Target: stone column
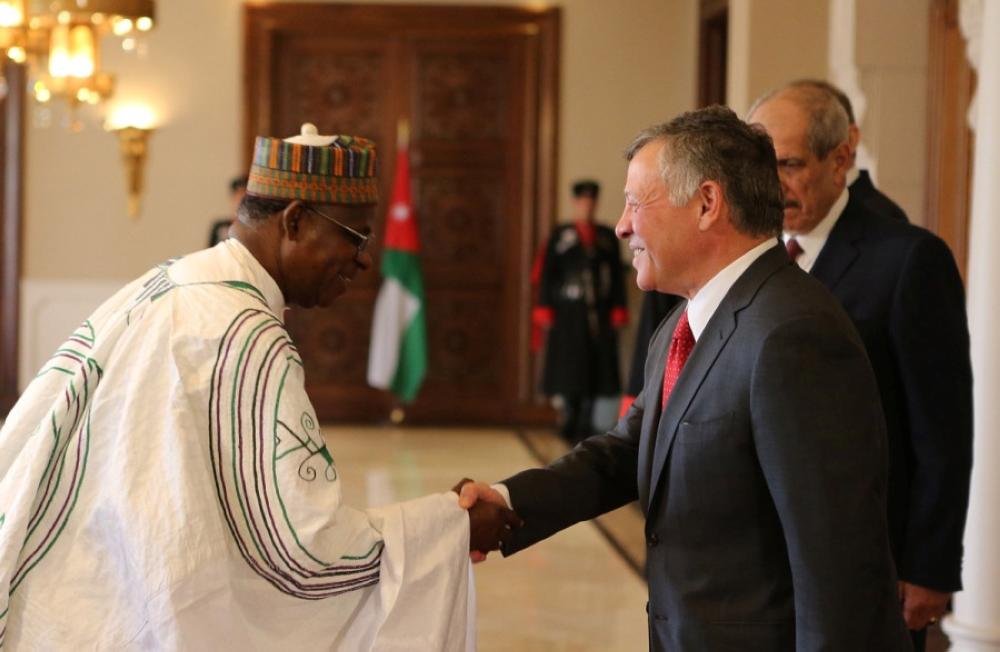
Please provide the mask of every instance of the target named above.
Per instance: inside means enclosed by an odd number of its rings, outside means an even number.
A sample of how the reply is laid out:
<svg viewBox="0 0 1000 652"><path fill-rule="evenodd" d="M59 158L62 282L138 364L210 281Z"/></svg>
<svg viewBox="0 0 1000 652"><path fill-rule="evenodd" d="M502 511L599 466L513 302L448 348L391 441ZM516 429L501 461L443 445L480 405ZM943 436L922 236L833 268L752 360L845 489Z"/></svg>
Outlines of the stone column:
<svg viewBox="0 0 1000 652"><path fill-rule="evenodd" d="M969 277L969 313L974 381L975 421L975 442L970 505L965 536L964 590L956 595L953 614L944 621L944 629L952 641L952 649L961 652L1000 652L1000 400L1000 339L994 334L1000 313L1000 185L996 182L1000 160L1000 0L962 0L962 29L969 43L970 60L978 70L978 91L970 116L975 128L975 146L970 233Z"/></svg>

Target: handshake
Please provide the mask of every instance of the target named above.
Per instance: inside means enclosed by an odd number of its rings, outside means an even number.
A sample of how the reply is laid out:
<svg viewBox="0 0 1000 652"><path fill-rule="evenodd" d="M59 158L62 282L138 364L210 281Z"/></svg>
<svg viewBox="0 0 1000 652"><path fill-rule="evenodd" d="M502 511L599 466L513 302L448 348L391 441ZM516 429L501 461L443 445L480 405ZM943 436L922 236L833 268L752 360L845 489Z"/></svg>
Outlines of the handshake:
<svg viewBox="0 0 1000 652"><path fill-rule="evenodd" d="M484 561L488 553L495 550L503 550L510 542L513 531L523 526L523 521L515 512L508 508L505 500L501 494L487 484L464 478L451 490L459 494L459 506L467 510L469 514L470 530L470 556L473 562Z"/></svg>

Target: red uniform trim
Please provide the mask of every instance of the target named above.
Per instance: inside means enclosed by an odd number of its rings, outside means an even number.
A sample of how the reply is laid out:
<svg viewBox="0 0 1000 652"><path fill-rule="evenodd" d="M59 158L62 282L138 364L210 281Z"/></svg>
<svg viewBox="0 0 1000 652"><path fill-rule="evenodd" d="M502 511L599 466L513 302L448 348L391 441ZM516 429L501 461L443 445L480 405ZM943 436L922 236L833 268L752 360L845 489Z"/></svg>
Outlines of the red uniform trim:
<svg viewBox="0 0 1000 652"><path fill-rule="evenodd" d="M613 328L622 328L628 324L628 313L626 307L616 306L610 311L610 320Z"/></svg>
<svg viewBox="0 0 1000 652"><path fill-rule="evenodd" d="M537 306L533 309L532 316L532 322L537 325L543 327L551 327L554 322L554 312L553 308L546 306Z"/></svg>
<svg viewBox="0 0 1000 652"><path fill-rule="evenodd" d="M621 418L626 414L636 398L635 396L623 395L620 404L618 417Z"/></svg>

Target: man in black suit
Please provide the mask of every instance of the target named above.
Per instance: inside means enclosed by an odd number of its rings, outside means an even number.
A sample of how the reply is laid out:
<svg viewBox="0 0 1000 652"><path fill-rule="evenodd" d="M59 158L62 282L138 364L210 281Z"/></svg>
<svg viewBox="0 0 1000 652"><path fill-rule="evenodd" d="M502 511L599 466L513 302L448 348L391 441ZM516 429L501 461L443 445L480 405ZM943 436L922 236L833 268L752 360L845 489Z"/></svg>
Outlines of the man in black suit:
<svg viewBox="0 0 1000 652"><path fill-rule="evenodd" d="M890 218L905 222L909 221L905 211L890 198L875 187L867 169L857 169L856 164L857 152L861 137L860 127L857 125L852 103L846 94L838 87L824 80L814 79L802 79L790 83L786 88L791 89L799 88L816 89L830 93L845 111L848 121L848 144L850 151L850 167L847 172L846 182L850 196L857 198L871 211Z"/></svg>
<svg viewBox="0 0 1000 652"><path fill-rule="evenodd" d="M525 522L503 549L506 556L572 525L638 499L646 517L650 649L678 652L829 650L885 652L910 649L898 602L885 519L886 439L874 378L860 339L843 310L822 286L791 263L776 238L781 228L781 198L773 147L766 135L742 122L727 108L713 107L685 114L641 133L629 148L625 209L615 229L633 251L638 287L686 297L655 333L646 362L644 389L612 431L589 438L547 468L526 470L493 487L473 482L461 487L463 505L482 499L513 503Z"/></svg>
<svg viewBox="0 0 1000 652"><path fill-rule="evenodd" d="M789 252L800 266L822 282L844 306L860 332L877 378L889 436L889 485L888 518L904 613L918 649L923 648L924 628L944 614L953 591L961 589L962 542L968 498L972 448L972 381L963 285L954 260L945 243L930 232L875 211L859 197L845 190L846 173L851 164L846 115L834 95L820 88L793 85L757 100L749 119L764 126L774 140L785 203L784 232Z"/></svg>

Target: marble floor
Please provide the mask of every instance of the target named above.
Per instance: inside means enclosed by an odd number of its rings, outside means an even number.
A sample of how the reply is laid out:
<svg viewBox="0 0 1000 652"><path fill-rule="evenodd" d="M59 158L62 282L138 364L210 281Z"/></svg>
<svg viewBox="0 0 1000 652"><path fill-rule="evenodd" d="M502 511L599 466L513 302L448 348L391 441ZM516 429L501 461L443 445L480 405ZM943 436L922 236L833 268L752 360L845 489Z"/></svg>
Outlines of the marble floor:
<svg viewBox="0 0 1000 652"><path fill-rule="evenodd" d="M601 524L581 523L506 560L496 555L475 567L478 602L478 635L480 652L617 652L647 649L645 583L635 569L642 551L642 518L631 505L602 520ZM354 506L383 504L448 489L463 477L495 481L566 450L562 442L546 431L518 432L512 430L388 428L328 426L323 430L344 482L345 500Z"/></svg>

